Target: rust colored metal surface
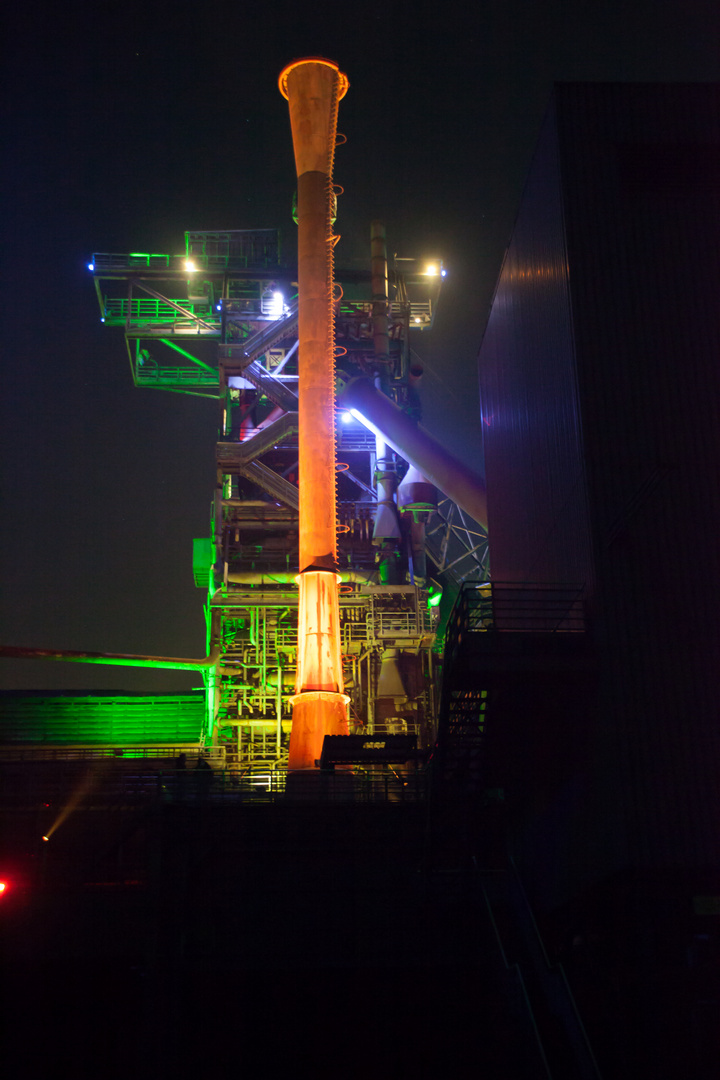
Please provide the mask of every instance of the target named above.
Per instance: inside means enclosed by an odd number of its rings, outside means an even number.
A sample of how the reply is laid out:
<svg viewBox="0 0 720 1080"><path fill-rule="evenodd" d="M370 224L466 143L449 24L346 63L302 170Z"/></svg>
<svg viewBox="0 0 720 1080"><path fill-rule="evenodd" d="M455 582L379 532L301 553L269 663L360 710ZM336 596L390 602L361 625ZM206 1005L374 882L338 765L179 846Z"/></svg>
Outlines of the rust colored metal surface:
<svg viewBox="0 0 720 1080"><path fill-rule="evenodd" d="M334 414L335 406L333 340L330 310L332 283L328 267L327 176L315 171L298 177L300 335L299 358L299 422L300 550L299 565L301 572L311 565L335 569L336 551L335 466Z"/></svg>
<svg viewBox="0 0 720 1080"><path fill-rule="evenodd" d="M296 695L293 701L293 717L289 753L289 773L314 767L321 756L324 735L349 735L347 715L348 697L343 693L342 660L341 656L337 575L323 571L309 571L300 575L298 655Z"/></svg>
<svg viewBox="0 0 720 1080"><path fill-rule="evenodd" d="M297 668L296 691L315 690L338 692L343 690L341 651L340 646L339 610L337 601L339 575L322 571L309 571L299 576L300 590L298 620L304 631L303 638L299 642Z"/></svg>
<svg viewBox="0 0 720 1080"><path fill-rule="evenodd" d="M338 103L347 88L347 79L330 60L311 58L291 63L280 75L280 91L288 98L298 183L299 387L300 572L311 566L335 569L336 545L334 413L335 404L334 383L333 248L331 194Z"/></svg>
<svg viewBox="0 0 720 1080"><path fill-rule="evenodd" d="M319 759L325 734L347 734L348 729L340 653L338 581L335 574L337 533L334 414L335 402L333 249L337 238L332 235L332 180L338 103L349 83L333 62L320 58L309 58L290 63L280 75L279 86L289 105L298 183L297 217L298 223L299 347L299 542L300 600L298 631L298 672L290 747L289 772L313 768Z"/></svg>
<svg viewBox="0 0 720 1080"><path fill-rule="evenodd" d="M318 691L308 691L296 697L293 704L293 717L290 744L288 772L289 776L308 770L317 768L321 755L325 735L348 735L347 712L347 695Z"/></svg>

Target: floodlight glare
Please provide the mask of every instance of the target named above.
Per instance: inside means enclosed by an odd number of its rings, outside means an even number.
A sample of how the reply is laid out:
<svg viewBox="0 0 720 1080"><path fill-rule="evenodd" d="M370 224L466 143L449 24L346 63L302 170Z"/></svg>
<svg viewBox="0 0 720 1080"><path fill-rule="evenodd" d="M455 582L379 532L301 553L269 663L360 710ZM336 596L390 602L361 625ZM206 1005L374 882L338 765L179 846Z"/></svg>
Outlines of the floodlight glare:
<svg viewBox="0 0 720 1080"><path fill-rule="evenodd" d="M197 268L193 260L187 259L184 264L186 271L191 272L195 272Z"/></svg>
<svg viewBox="0 0 720 1080"><path fill-rule="evenodd" d="M438 272L438 267L434 264L427 264L425 271L426 276L437 276Z"/></svg>

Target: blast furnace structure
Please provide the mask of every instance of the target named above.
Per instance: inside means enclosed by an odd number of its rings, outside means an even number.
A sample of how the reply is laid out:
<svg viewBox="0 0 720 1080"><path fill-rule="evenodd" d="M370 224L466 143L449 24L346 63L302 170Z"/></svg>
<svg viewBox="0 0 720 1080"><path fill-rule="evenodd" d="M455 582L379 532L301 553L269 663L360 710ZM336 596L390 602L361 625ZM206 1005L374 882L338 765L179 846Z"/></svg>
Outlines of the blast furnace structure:
<svg viewBox="0 0 720 1080"><path fill-rule="evenodd" d="M334 271L338 188L333 181L338 105L349 84L334 62L314 57L288 65L280 76L280 91L288 99L298 178L293 215L298 226L298 257L284 256L277 230L188 231L183 255L95 253L91 262L103 323L124 328L134 385L218 398L221 416L210 536L194 540L193 565L196 585L207 590L208 655L202 660L176 662L205 671L208 705L201 745L211 750L214 764L259 787L282 791L288 771L315 773L321 764L354 762L402 776L396 765L423 758L435 740L438 606L444 589L453 593L464 579L485 580L487 573L484 485L465 464L450 457L419 423L421 365L411 346L411 334L430 329L444 273L440 260L387 259L384 223L371 223L370 268ZM325 735L360 735L332 748Z"/></svg>

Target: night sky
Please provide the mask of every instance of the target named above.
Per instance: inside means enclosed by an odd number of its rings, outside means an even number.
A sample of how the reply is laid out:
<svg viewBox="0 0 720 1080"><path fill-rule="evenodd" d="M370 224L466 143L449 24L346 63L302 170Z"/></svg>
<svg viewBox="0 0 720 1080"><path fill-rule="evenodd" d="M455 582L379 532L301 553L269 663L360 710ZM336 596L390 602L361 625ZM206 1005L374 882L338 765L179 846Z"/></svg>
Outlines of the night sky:
<svg viewBox="0 0 720 1080"><path fill-rule="evenodd" d="M122 331L102 327L87 262L93 252L181 252L186 229L276 228L291 232L290 206L295 177L287 104L277 91L277 75L290 58L322 54L337 61L352 85L340 108L339 129L349 141L336 155L335 179L346 189L339 206L337 264L368 254L370 219L386 220L390 253L441 256L449 270L435 329L414 344L425 363L425 421L443 442L481 468L475 363L493 291L553 81L708 81L720 79L717 0L632 0L457 3L398 0L360 4L262 4L40 3L11 15L4 67L4 299L2 423L2 610L0 640L5 644L190 656L205 655L202 593L192 585L191 538L208 534L218 410L213 402L132 387ZM200 685L197 675L49 663L0 661L0 687L183 692Z"/></svg>

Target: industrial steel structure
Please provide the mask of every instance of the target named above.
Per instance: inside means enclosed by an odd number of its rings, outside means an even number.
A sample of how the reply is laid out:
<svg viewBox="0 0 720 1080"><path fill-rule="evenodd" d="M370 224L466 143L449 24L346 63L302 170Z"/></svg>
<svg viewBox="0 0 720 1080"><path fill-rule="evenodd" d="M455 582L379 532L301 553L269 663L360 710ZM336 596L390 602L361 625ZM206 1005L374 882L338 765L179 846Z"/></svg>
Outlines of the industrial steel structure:
<svg viewBox="0 0 720 1080"><path fill-rule="evenodd" d="M210 751L213 764L236 781L282 792L290 757L291 771L317 771L326 735L363 735L354 756L402 779L394 737L405 737L405 761L414 767L432 747L437 729L437 664L439 605L443 591L454 596L464 579L487 579L484 486L466 463L455 460L419 425L421 363L412 348L412 335L430 329L445 271L440 260L387 259L384 224L371 223L368 268L334 272L338 187L333 180L337 111L349 82L332 61L314 58L292 63L280 74L280 91L288 99L298 176L294 215L298 228L298 257L282 252L280 234L272 229L187 231L182 255L95 253L90 264L104 325L124 330L134 385L217 399L220 411L216 482L209 534L194 541L193 568L196 585L206 591L207 655L199 659L4 649L4 655L28 655L95 663L155 665L203 672L207 703L197 745Z"/></svg>
<svg viewBox="0 0 720 1080"><path fill-rule="evenodd" d="M558 86L535 155L480 352L481 413L493 544L493 582L487 581L484 489L465 462L453 461L419 423L419 364L411 338L431 325L443 266L387 259L383 223L371 223L368 269L334 271L336 109L348 82L333 62L312 58L289 65L279 79L291 111L298 177L299 260L283 251L273 230L188 232L183 255L95 255L91 266L104 323L124 329L135 385L218 399L220 431L210 529L194 544L194 581L206 593L207 650L199 659L2 649L0 653L202 671L207 695L171 698L2 699L7 896L19 898L8 942L16 981L38 957L27 986L35 1017L38 987L49 976L48 1017L65 998L75 1018L82 985L107 1060L103 1023L112 1015L123 1051L133 1024L158 1076L183 1070L187 1030L209 1032L228 1072L255 1045L262 1069L281 1017L310 1040L285 1039L295 1069L300 1045L321 1046L333 1070L357 1037L359 1009L372 1002L373 1033L383 1051L405 1029L405 1070L476 1071L524 1079L710 1075L716 1066L719 984L717 595L720 582L717 542L718 282L718 87ZM115 983L125 963L121 1011L96 1000L94 986ZM229 1029L249 1016L246 1040L214 1038L223 1001ZM327 997L297 993L321 969ZM442 690L435 682L440 639L444 644Z"/></svg>

